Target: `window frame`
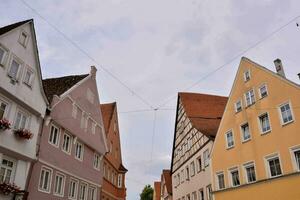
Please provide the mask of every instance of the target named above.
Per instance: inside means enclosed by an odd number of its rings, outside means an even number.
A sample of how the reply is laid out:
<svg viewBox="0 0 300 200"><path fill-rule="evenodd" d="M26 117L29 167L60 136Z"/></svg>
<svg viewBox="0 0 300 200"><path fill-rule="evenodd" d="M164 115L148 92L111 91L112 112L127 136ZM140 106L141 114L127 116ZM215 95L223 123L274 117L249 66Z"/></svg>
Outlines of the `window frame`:
<svg viewBox="0 0 300 200"><path fill-rule="evenodd" d="M216 172L216 181L217 185L216 183L218 190L222 190L226 189L225 180L225 175L224 171L218 171L220 172ZM224 188L220 188L220 184L219 177L221 175L223 175L223 180Z"/></svg>
<svg viewBox="0 0 300 200"><path fill-rule="evenodd" d="M283 174L282 164L279 153L275 153L268 155L264 157L266 170L267 174L267 177L270 178L274 178L282 176ZM281 173L280 175L272 176L271 173L269 162L271 160L275 158L278 158L280 166Z"/></svg>
<svg viewBox="0 0 300 200"><path fill-rule="evenodd" d="M61 148L63 152L69 155L71 155L72 149L72 136L65 131L62 138L63 142L62 140L62 147ZM69 143L69 147L67 151L64 149L65 140L65 136L69 137L70 138Z"/></svg>
<svg viewBox="0 0 300 200"><path fill-rule="evenodd" d="M264 84L261 84L258 88L259 99L263 99L269 96L269 93L268 88L266 83L262 83ZM261 89L261 88L265 87L266 89L266 96L262 96Z"/></svg>
<svg viewBox="0 0 300 200"><path fill-rule="evenodd" d="M243 164L244 176L247 184L249 184L257 182L257 177L256 166L254 161L249 161ZM247 174L247 169L248 167L252 167L252 166L254 167L255 179L255 181L249 181L248 172Z"/></svg>
<svg viewBox="0 0 300 200"><path fill-rule="evenodd" d="M196 172L195 166L195 162L193 160L190 164L191 172L190 170L190 175L191 177L195 176Z"/></svg>
<svg viewBox="0 0 300 200"><path fill-rule="evenodd" d="M84 144L78 141L76 141L75 146L75 159L80 160L78 161L83 161L84 155ZM81 151L81 157L83 158L78 158L77 155L76 150L77 152L77 144L80 144L82 146Z"/></svg>
<svg viewBox="0 0 300 200"><path fill-rule="evenodd" d="M1 43L0 45L0 50L1 48L4 52L2 59L0 61L0 67L6 68L4 67L6 66L8 59L9 55L9 51L8 48L4 47Z"/></svg>
<svg viewBox="0 0 300 200"><path fill-rule="evenodd" d="M35 72L34 71L30 66L26 65L25 69L25 73L23 75L23 83L30 88L32 88L35 75ZM27 73L28 72L32 73L31 74L30 79L29 77L29 81L28 84L25 80Z"/></svg>
<svg viewBox="0 0 300 200"><path fill-rule="evenodd" d="M77 199L81 200L87 200L88 196L88 183L81 181L79 185L79 198ZM81 199L81 194L82 190L81 192L81 186L85 186L85 194L84 192L85 196L84 195L83 199Z"/></svg>
<svg viewBox="0 0 300 200"><path fill-rule="evenodd" d="M290 100L286 101L283 103L279 105L278 106L278 110L280 118L281 125L284 126L288 124L293 123L295 120L295 116L293 112L292 105ZM281 107L285 106L286 105L288 104L289 105L292 118L292 120L285 122L284 123L282 113L281 111Z"/></svg>
<svg viewBox="0 0 300 200"><path fill-rule="evenodd" d="M259 114L258 118L258 122L261 135L263 135L267 134L272 131L272 127L270 117L269 112L264 112L260 114ZM270 128L269 130L263 131L262 123L261 122L261 118L263 115L267 115L268 117L269 124Z"/></svg>
<svg viewBox="0 0 300 200"><path fill-rule="evenodd" d="M205 200L205 197L203 188L201 188L201 190L200 188L198 192L199 194L199 199L201 200ZM203 198L202 199L202 197L203 197Z"/></svg>
<svg viewBox="0 0 300 200"><path fill-rule="evenodd" d="M91 200L96 200L97 198L97 187L90 185L88 187L88 199ZM91 187L94 191L94 195L93 198L90 198L90 191Z"/></svg>
<svg viewBox="0 0 300 200"><path fill-rule="evenodd" d="M234 166L236 167L232 167L228 169L229 182L231 187L239 187L241 184L240 171L238 166ZM239 172L238 173L239 184L238 185L234 185L233 183L233 179L232 172L233 172L235 171Z"/></svg>
<svg viewBox="0 0 300 200"><path fill-rule="evenodd" d="M24 30L22 29L20 32L18 40L18 43L24 47L25 48L26 48L29 40L30 35ZM23 34L26 36L25 39L24 44L21 40L22 33Z"/></svg>
<svg viewBox="0 0 300 200"><path fill-rule="evenodd" d="M240 125L240 129L241 135L242 143L244 143L251 140L252 139L252 135L251 134L249 122L245 122ZM245 124L248 124L249 136L249 138L245 139L244 136L243 126L247 125Z"/></svg>
<svg viewBox="0 0 300 200"><path fill-rule="evenodd" d="M54 196L63 197L64 197L64 196L65 185L66 175L64 175L64 174L60 172L56 172L54 179L54 190L53 192ZM62 177L62 181L61 190L62 191L61 194L56 192L56 190L55 192L57 186L56 177Z"/></svg>
<svg viewBox="0 0 300 200"><path fill-rule="evenodd" d="M100 171L102 156L101 155L95 152L94 151L93 162L93 168L99 171ZM99 166L95 166L95 161L97 157L98 159L98 163L97 161L98 165Z"/></svg>
<svg viewBox="0 0 300 200"><path fill-rule="evenodd" d="M9 116L10 109L11 105L11 102L7 100L5 99L7 98L5 98L0 95L0 107L2 103L6 105L3 115L3 118L7 119Z"/></svg>
<svg viewBox="0 0 300 200"><path fill-rule="evenodd" d="M197 173L201 172L202 170L202 159L201 155L199 155L196 160L197 160L197 166L196 164L197 168Z"/></svg>
<svg viewBox="0 0 300 200"><path fill-rule="evenodd" d="M299 165L297 162L295 157L295 153L296 151L300 151L300 144L298 145L296 145L289 148L291 157L291 159L294 171L296 172L300 172L300 164ZM299 164L300 162L300 160L299 158Z"/></svg>
<svg viewBox="0 0 300 200"><path fill-rule="evenodd" d="M210 153L209 149L205 149L207 150L203 151L203 160L204 168L207 168L210 164ZM207 153L207 157L206 159L206 155Z"/></svg>
<svg viewBox="0 0 300 200"><path fill-rule="evenodd" d="M243 75L244 79L244 82L247 82L251 80L251 74L250 69L246 69L248 70L245 70L243 74L244 76ZM249 77L249 79L247 79L246 73L248 73Z"/></svg>
<svg viewBox="0 0 300 200"><path fill-rule="evenodd" d="M234 133L232 129L230 130L228 130L225 134L226 148L227 149L229 149L234 148L235 144L235 142ZM233 142L232 146L228 146L228 137L226 136L230 133L232 133Z"/></svg>
<svg viewBox="0 0 300 200"><path fill-rule="evenodd" d="M79 184L79 180L75 179L76 178L71 177L69 181L68 194L68 199L77 200L79 192L78 190L79 188L78 189ZM71 183L74 182L75 184L74 193L75 197L70 196L71 188Z"/></svg>
<svg viewBox="0 0 300 200"><path fill-rule="evenodd" d="M9 78L13 81L18 82L21 75L24 63L22 60L12 53L10 57L10 61L9 62L7 74ZM15 61L18 65L19 63L19 67L16 74L16 78L15 76L14 78L10 72L12 65L13 61Z"/></svg>
<svg viewBox="0 0 300 200"><path fill-rule="evenodd" d="M244 97L246 105L246 109L247 108L255 104L256 100L255 90L253 88L249 90L244 93ZM247 99L247 95L249 92L249 95L252 90L253 92L253 101L250 94L250 100L251 100L250 104L248 104Z"/></svg>
<svg viewBox="0 0 300 200"><path fill-rule="evenodd" d="M243 107L242 100L240 99L238 100L234 103L235 111L235 113L238 113L242 111L243 109ZM237 105L239 101L240 105L241 104L240 109L239 111Z"/></svg>
<svg viewBox="0 0 300 200"><path fill-rule="evenodd" d="M30 123L31 117L29 113L18 107L16 110L16 111L13 123L12 122L13 126L13 129L16 130L20 129L20 124L23 116L27 117L26 118L26 121L23 129L29 129L30 125ZM14 126L16 126L17 116L18 118L18 113L22 114L21 115L21 119L19 123L17 128Z"/></svg>
<svg viewBox="0 0 300 200"><path fill-rule="evenodd" d="M52 122L49 130L49 134L48 143L53 146L57 148L59 148L60 140L60 135L61 131L59 127L53 123ZM56 128L58 130L57 135L57 141L56 143L52 143L51 139L52 127Z"/></svg>
<svg viewBox="0 0 300 200"><path fill-rule="evenodd" d="M38 191L45 193L46 193L50 194L51 192L52 181L53 169L52 169L48 167L43 165L40 170L40 173L38 185ZM42 173L43 170L46 171L50 172L49 177L48 185L48 189L46 189L40 188L41 183Z"/></svg>
<svg viewBox="0 0 300 200"><path fill-rule="evenodd" d="M212 200L213 199L212 194L212 185L210 184L206 186L206 188L207 200Z"/></svg>
<svg viewBox="0 0 300 200"><path fill-rule="evenodd" d="M2 158L0 158L0 170L3 167L7 172L7 170L11 170L10 178L9 183L15 182L13 181L15 178L16 171L17 165L17 160L14 159L14 158L7 156L3 154L2 153ZM3 166L3 163L2 165L3 160L6 160L13 163L13 167ZM5 175L4 178L6 177ZM6 173L5 174L6 176Z"/></svg>

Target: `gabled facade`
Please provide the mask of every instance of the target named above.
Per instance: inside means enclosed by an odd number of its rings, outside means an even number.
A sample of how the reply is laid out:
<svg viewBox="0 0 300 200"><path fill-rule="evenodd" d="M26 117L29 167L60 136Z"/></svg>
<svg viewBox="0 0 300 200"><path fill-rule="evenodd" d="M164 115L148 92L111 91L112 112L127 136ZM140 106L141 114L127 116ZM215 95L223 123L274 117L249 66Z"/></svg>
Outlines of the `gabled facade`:
<svg viewBox="0 0 300 200"><path fill-rule="evenodd" d="M173 200L211 200L211 188L210 165L210 155L214 139L224 110L227 101L227 97L224 97L212 95L191 93L178 93L177 113L176 116L173 149L171 170L173 185Z"/></svg>
<svg viewBox="0 0 300 200"><path fill-rule="evenodd" d="M102 112L105 131L107 141L109 148L109 152L104 156L103 167L103 179L102 196L102 200L126 200L126 194L125 175L127 171L122 162L122 156L120 138L120 133L119 129L118 120L117 104L115 103L101 104L100 107Z"/></svg>
<svg viewBox="0 0 300 200"><path fill-rule="evenodd" d="M33 20L28 20L20 22L4 27L0 28L0 121L0 184L9 184L13 183L17 185L20 190L27 192L27 186L33 163L37 159L36 155L37 149L38 136L41 130L43 120L48 103L43 90L41 72L35 35ZM12 199L11 195L3 196L0 192L0 199ZM10 123L10 129L6 129L8 124L6 122Z"/></svg>
<svg viewBox="0 0 300 200"><path fill-rule="evenodd" d="M161 200L161 182L160 181L156 181L155 183L154 181L154 187L153 196L153 200Z"/></svg>
<svg viewBox="0 0 300 200"><path fill-rule="evenodd" d="M244 200L261 199L265 200L278 199L298 200L300 196L299 184L300 182L300 136L299 132L300 128L300 123L297 121L300 116L300 86L286 79L283 70L282 65L280 60L274 60L278 74L246 58L242 58L239 67L230 95L215 141L212 156L212 167L213 187L215 200Z"/></svg>
<svg viewBox="0 0 300 200"><path fill-rule="evenodd" d="M44 89L51 106L49 111L46 116L40 140L38 155L38 161L34 166L29 185L29 199L63 199L96 200L100 199L103 175L101 168L103 155L108 151L102 118L101 110L98 108L100 104L96 81L96 68L92 66L90 74L62 77L43 80Z"/></svg>
<svg viewBox="0 0 300 200"><path fill-rule="evenodd" d="M161 198L159 199L164 200L173 200L172 193L172 179L170 170L165 169L162 171L161 178L161 183L160 181L161 189L160 187L161 194Z"/></svg>

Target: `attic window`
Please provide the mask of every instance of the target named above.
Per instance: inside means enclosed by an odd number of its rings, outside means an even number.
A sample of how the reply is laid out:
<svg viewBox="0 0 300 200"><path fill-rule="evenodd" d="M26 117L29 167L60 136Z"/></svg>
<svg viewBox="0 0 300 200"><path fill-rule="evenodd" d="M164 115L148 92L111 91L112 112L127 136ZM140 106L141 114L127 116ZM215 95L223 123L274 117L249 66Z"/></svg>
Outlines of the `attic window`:
<svg viewBox="0 0 300 200"><path fill-rule="evenodd" d="M24 47L26 47L28 40L29 36L28 35L25 31L22 31L19 37L19 38L18 42Z"/></svg>
<svg viewBox="0 0 300 200"><path fill-rule="evenodd" d="M246 82L250 80L250 71L248 70L244 72L244 81Z"/></svg>

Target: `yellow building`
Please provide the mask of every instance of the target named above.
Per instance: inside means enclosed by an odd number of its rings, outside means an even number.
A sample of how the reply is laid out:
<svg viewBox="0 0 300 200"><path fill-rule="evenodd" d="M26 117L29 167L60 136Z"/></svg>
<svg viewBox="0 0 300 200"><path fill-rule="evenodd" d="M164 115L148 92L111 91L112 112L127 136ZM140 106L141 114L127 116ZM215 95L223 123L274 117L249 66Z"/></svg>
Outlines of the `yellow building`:
<svg viewBox="0 0 300 200"><path fill-rule="evenodd" d="M270 70L246 58L242 58L240 64L220 126L215 141L212 154L212 166L213 192L215 200L300 200L300 194L300 95L300 86L297 84L286 79L280 59L274 61L276 68L277 74Z"/></svg>

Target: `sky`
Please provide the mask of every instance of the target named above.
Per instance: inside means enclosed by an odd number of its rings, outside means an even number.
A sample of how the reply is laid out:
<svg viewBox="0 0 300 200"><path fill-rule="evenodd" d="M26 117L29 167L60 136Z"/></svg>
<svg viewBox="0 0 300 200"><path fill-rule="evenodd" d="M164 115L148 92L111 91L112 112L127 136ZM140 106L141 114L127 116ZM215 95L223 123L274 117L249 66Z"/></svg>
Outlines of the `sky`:
<svg viewBox="0 0 300 200"><path fill-rule="evenodd" d="M300 27L296 27L296 22L300 23L300 17L295 20L258 45L245 52L250 47L300 14L300 0L245 0L241 1L225 0L121 0L39 0L0 0L0 26L31 18L34 19L43 78L88 73L92 64L98 68L97 81L101 103L116 101L118 106L123 162L128 170L126 182L128 200L137 200L144 185L160 179L161 170L170 167L174 129L177 93L181 91L214 94L228 96L242 55L274 71L273 59L279 58L282 60L287 78L300 84L297 75L300 71L299 63L300 41ZM107 70L120 80L118 81L108 74ZM223 65L221 69L214 73L209 73ZM156 111L150 110L149 103L152 108L161 108ZM139 97L143 98L147 103L142 102ZM131 111L147 110L142 112L131 112Z"/></svg>

